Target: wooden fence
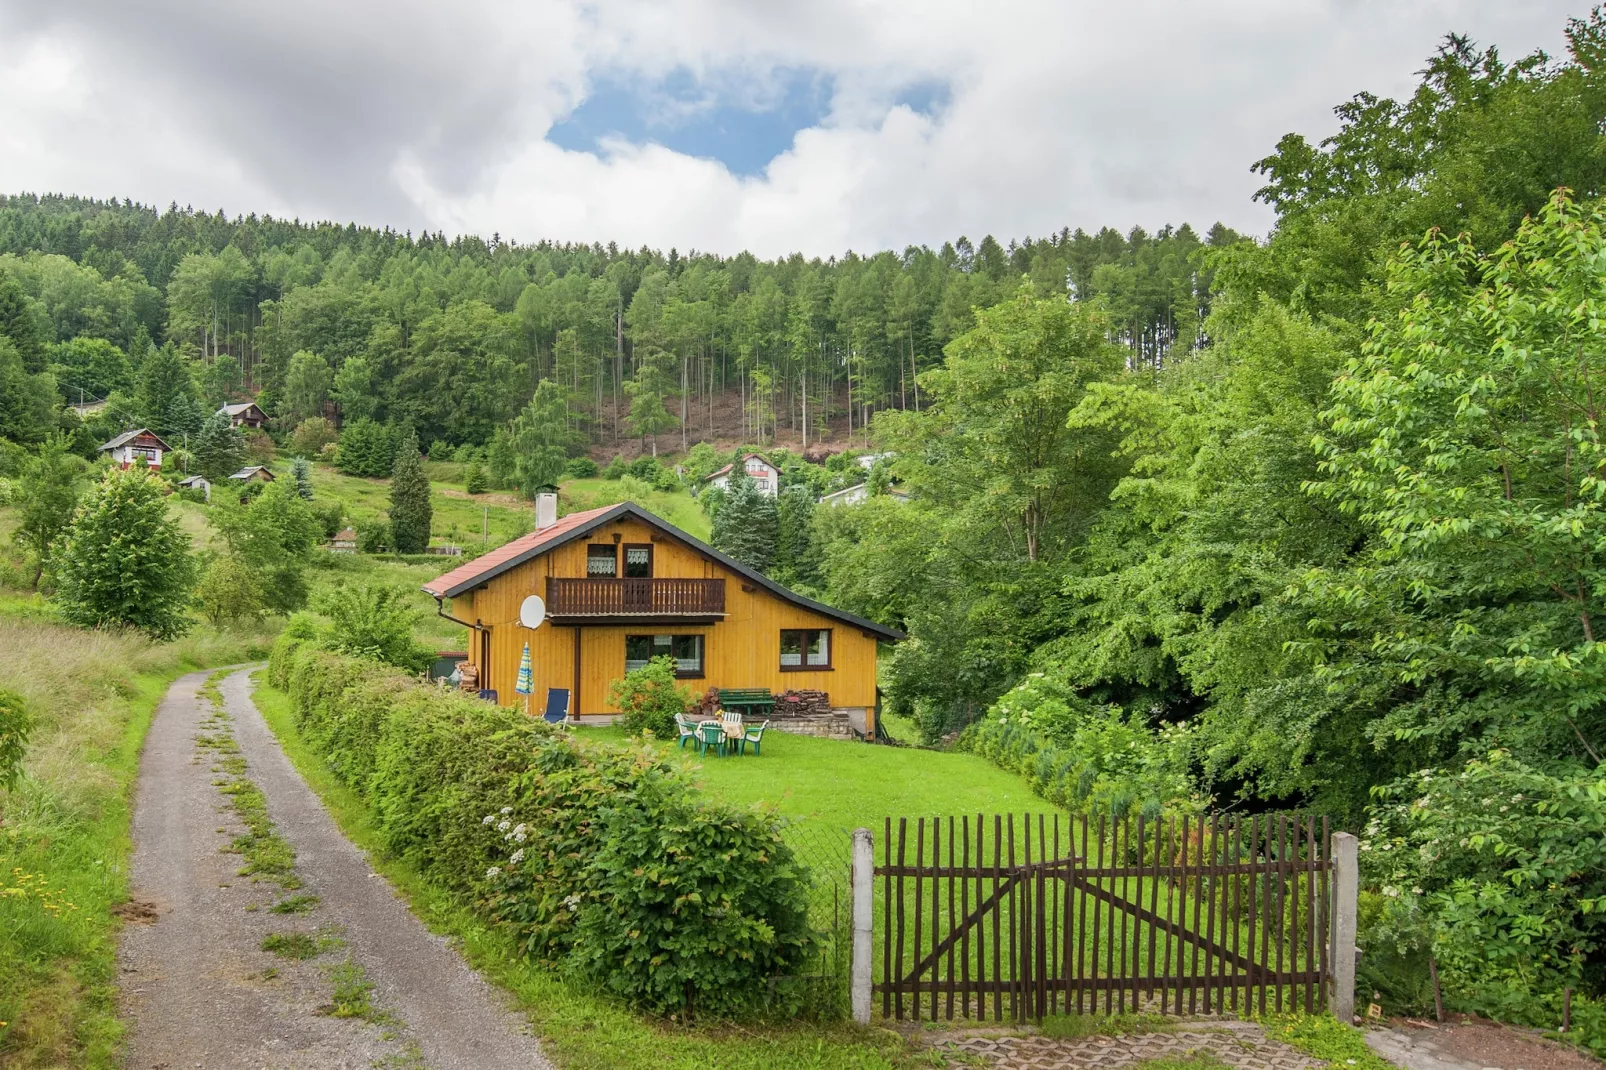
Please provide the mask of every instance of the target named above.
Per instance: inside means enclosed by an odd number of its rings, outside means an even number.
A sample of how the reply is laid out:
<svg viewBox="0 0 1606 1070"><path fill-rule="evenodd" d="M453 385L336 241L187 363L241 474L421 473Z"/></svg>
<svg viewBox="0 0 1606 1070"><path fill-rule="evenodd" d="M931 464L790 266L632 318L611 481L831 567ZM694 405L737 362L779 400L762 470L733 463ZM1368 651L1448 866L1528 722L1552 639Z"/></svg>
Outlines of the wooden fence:
<svg viewBox="0 0 1606 1070"><path fill-rule="evenodd" d="M885 1018L1041 1019L1045 1014L1144 1011L1226 1014L1325 1009L1328 962L1330 839L1327 819L1293 815L1185 818L1069 819L1057 814L886 821L874 912L881 939L875 983Z"/></svg>

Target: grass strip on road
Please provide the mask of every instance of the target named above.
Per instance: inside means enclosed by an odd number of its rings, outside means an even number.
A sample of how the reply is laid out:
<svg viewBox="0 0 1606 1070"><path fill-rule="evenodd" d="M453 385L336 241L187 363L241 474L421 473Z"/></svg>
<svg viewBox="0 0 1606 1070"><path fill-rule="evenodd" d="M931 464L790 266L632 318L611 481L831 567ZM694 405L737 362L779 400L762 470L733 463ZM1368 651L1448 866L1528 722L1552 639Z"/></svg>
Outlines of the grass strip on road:
<svg viewBox="0 0 1606 1070"><path fill-rule="evenodd" d="M422 878L414 867L384 852L367 805L332 774L297 732L289 696L268 686L260 673L255 675L254 699L290 761L322 800L346 836L366 853L373 867L405 896L415 914L434 932L451 938L472 967L514 996L521 1011L530 1018L550 1057L568 1070L766 1070L790 1067L851 1070L889 1070L910 1064L902 1039L887 1031L868 1031L845 1025L746 1026L730 1025L700 1028L644 1020L611 1001L589 993L523 957L510 937Z"/></svg>

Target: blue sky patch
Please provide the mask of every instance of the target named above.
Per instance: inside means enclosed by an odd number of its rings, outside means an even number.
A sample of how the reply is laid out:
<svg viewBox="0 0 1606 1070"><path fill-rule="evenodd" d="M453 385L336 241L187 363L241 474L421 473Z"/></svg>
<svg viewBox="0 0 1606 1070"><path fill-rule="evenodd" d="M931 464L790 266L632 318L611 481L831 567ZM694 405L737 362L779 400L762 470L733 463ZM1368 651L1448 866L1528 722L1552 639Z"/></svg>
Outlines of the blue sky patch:
<svg viewBox="0 0 1606 1070"><path fill-rule="evenodd" d="M947 83L938 81L929 81L916 83L907 87L895 97L894 104L906 105L914 112L928 116L933 116L946 108L951 101L951 88Z"/></svg>
<svg viewBox="0 0 1606 1070"><path fill-rule="evenodd" d="M654 83L609 76L597 80L585 101L547 133L547 140L568 150L596 152L603 138L618 137L634 144L655 142L682 154L719 160L735 175L758 175L773 158L790 148L796 132L819 124L829 112L834 85L830 76L815 70L791 69L777 72L773 81L762 88L746 81L723 86L700 82L684 69Z"/></svg>

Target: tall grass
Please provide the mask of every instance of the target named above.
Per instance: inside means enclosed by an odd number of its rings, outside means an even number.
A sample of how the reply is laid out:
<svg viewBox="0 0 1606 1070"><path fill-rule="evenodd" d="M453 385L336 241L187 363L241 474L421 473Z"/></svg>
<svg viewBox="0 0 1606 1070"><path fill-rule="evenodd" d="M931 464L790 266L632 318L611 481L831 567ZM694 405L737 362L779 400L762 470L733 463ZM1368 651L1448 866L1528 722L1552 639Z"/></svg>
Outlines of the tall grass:
<svg viewBox="0 0 1606 1070"><path fill-rule="evenodd" d="M145 731L168 682L186 670L261 656L271 638L265 633L220 633L207 629L176 643L158 644L130 632L78 630L50 620L48 606L33 599L0 598L0 687L22 693L35 723L19 787L0 796L0 1061L18 1067L119 1065L120 1030L115 1014L115 910L126 900L131 792Z"/></svg>

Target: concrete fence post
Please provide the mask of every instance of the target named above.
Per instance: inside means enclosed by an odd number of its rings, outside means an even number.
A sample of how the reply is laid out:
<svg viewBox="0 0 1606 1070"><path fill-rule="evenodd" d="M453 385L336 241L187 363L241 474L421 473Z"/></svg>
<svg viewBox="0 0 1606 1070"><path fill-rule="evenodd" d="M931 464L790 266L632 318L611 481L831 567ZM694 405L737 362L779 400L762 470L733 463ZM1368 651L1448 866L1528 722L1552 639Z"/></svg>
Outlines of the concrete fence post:
<svg viewBox="0 0 1606 1070"><path fill-rule="evenodd" d="M1341 832L1332 835L1333 869L1330 946L1331 979L1332 989L1330 1007L1336 1019L1347 1025L1352 1023L1355 1009L1355 992L1358 881L1358 841L1353 834Z"/></svg>
<svg viewBox="0 0 1606 1070"><path fill-rule="evenodd" d="M853 1020L861 1024L869 1024L872 1001L873 841L868 828L857 828L853 834L851 882L852 922L851 986L851 1003Z"/></svg>

